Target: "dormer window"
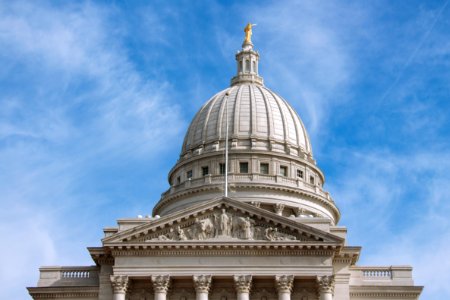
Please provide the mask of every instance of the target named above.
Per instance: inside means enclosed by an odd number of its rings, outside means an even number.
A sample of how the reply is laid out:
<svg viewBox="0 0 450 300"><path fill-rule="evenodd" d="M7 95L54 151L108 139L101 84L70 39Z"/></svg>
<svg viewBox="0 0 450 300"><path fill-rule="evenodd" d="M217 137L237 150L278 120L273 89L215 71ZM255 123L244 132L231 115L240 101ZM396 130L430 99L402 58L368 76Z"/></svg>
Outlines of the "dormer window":
<svg viewBox="0 0 450 300"><path fill-rule="evenodd" d="M193 175L193 174L192 170L190 170L186 172L186 175L187 179L191 179Z"/></svg>
<svg viewBox="0 0 450 300"><path fill-rule="evenodd" d="M299 178L303 178L304 177L303 170L299 170L298 168L297 173L297 177Z"/></svg>

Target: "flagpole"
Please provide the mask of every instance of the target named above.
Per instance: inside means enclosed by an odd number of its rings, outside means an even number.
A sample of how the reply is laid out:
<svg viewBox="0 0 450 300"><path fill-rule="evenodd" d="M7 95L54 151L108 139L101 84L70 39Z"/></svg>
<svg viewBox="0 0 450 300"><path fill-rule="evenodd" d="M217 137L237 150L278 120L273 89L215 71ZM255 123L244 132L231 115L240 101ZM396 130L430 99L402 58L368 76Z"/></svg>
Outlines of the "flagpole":
<svg viewBox="0 0 450 300"><path fill-rule="evenodd" d="M225 109L226 127L225 146L225 187L224 189L225 193L225 197L228 197L228 98L229 94L228 90L225 94Z"/></svg>

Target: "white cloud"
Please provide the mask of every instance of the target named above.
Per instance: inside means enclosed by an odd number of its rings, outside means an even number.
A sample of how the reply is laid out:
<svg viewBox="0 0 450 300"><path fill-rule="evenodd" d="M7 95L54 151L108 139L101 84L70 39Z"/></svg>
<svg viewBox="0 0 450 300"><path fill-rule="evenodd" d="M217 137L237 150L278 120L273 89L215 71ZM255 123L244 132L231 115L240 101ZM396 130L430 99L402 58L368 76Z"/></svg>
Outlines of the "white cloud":
<svg viewBox="0 0 450 300"><path fill-rule="evenodd" d="M91 263L85 248L88 241L97 245L103 224L95 223L108 218L104 215L99 217L97 211L106 212L112 199L104 199L105 192L91 187L103 181L90 182L90 178L103 175L96 168L122 163L125 157L129 163L138 161L155 162L156 156L172 145L171 141L179 140L180 130L183 124L179 108L171 97L170 84L155 78L143 77L130 61L125 45L121 44L127 34L114 10L89 3L60 6L48 6L44 3L17 1L0 6L0 62L5 68L0 75L5 82L1 96L2 109L0 113L0 204L1 234L6 247L2 247L0 280L9 286L4 296L11 299L27 298L25 286L33 286L37 283L38 265ZM130 212L129 207L122 210L125 215Z"/></svg>
<svg viewBox="0 0 450 300"><path fill-rule="evenodd" d="M405 155L394 154L388 151L354 152L350 150L338 178L334 178L330 187L333 197L344 214L341 224L349 227L350 244L363 246L361 263L367 265L410 265L414 267L413 275L417 284L426 286L423 297L429 299L438 299L440 295L450 294L450 289L447 283L450 279L446 271L450 265L445 259L447 251L450 246L450 222L447 218L450 214L449 193L450 177L447 171L450 167L450 158L448 153L431 150Z"/></svg>

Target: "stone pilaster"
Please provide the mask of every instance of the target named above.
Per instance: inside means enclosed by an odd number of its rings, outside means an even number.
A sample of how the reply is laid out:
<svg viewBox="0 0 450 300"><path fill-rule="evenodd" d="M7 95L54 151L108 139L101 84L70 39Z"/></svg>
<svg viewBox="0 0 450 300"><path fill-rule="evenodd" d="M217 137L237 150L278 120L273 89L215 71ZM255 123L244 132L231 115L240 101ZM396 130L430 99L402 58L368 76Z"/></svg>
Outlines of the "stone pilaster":
<svg viewBox="0 0 450 300"><path fill-rule="evenodd" d="M113 289L113 300L125 300L126 293L128 286L128 276L120 275L111 275L110 278Z"/></svg>
<svg viewBox="0 0 450 300"><path fill-rule="evenodd" d="M252 276L250 275L237 275L235 276L234 277L234 281L237 294L237 300L249 300L249 295L251 287L252 280Z"/></svg>
<svg viewBox="0 0 450 300"><path fill-rule="evenodd" d="M292 275L282 275L280 276L276 276L275 278L275 282L278 293L278 300L290 300L291 298L291 293L293 288L293 284L294 276Z"/></svg>
<svg viewBox="0 0 450 300"><path fill-rule="evenodd" d="M319 296L319 300L333 300L333 296L335 280L334 275L329 275L331 276L317 276L316 280L318 287Z"/></svg>
<svg viewBox="0 0 450 300"><path fill-rule="evenodd" d="M193 277L194 285L196 293L196 300L208 300L208 295L211 285L212 276L210 275L200 275L198 276L194 275Z"/></svg>
<svg viewBox="0 0 450 300"><path fill-rule="evenodd" d="M170 283L170 276L168 275L157 275L151 277L154 293L154 300L166 300L168 289L169 291Z"/></svg>

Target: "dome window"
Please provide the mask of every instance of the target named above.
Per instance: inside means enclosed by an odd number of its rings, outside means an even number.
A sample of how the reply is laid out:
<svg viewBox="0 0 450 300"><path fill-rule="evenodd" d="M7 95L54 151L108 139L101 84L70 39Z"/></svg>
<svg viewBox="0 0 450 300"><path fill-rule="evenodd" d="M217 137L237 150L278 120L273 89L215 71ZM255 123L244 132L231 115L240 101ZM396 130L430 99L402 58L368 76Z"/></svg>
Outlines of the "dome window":
<svg viewBox="0 0 450 300"><path fill-rule="evenodd" d="M269 174L269 164L267 163L261 163L260 166L260 173L263 174Z"/></svg>
<svg viewBox="0 0 450 300"><path fill-rule="evenodd" d="M283 176L287 177L288 173L288 171L287 166L280 166L280 175Z"/></svg>
<svg viewBox="0 0 450 300"><path fill-rule="evenodd" d="M240 168L240 173L248 173L248 162L240 162L239 166Z"/></svg>
<svg viewBox="0 0 450 300"><path fill-rule="evenodd" d="M314 176L310 176L310 184L315 184L315 181Z"/></svg>
<svg viewBox="0 0 450 300"><path fill-rule="evenodd" d="M209 168L208 166L204 166L203 168L202 166L202 176L205 176L209 174Z"/></svg>
<svg viewBox="0 0 450 300"><path fill-rule="evenodd" d="M225 173L225 165L224 163L220 163L219 166L219 173L220 175L224 175Z"/></svg>
<svg viewBox="0 0 450 300"><path fill-rule="evenodd" d="M193 175L193 174L192 170L190 170L186 172L186 175L187 179L191 179Z"/></svg>
<svg viewBox="0 0 450 300"><path fill-rule="evenodd" d="M299 178L303 178L304 174L303 175L303 170L299 170L298 168L297 173L297 177Z"/></svg>
<svg viewBox="0 0 450 300"><path fill-rule="evenodd" d="M178 176L176 182L178 184L182 183L181 182L181 180L180 176Z"/></svg>

